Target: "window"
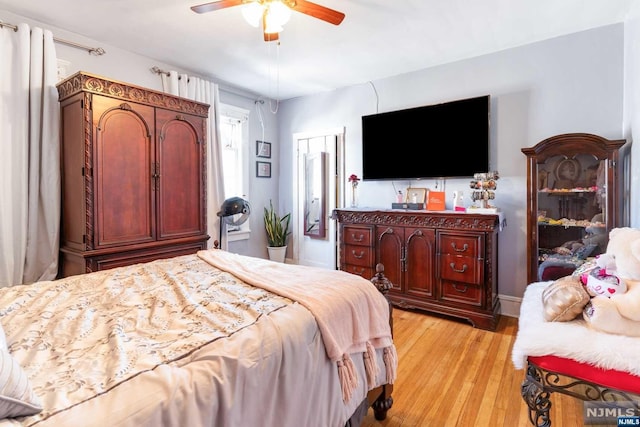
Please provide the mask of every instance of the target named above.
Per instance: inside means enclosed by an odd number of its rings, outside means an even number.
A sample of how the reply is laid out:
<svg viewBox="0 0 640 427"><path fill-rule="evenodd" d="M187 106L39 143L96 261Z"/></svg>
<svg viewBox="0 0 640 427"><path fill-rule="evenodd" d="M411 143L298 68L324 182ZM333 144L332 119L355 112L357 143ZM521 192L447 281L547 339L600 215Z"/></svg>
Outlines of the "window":
<svg viewBox="0 0 640 427"><path fill-rule="evenodd" d="M220 104L220 134L222 150L222 165L224 180L224 198L237 197L249 200L248 189L249 185L248 164L249 145L248 140L248 125L249 111L244 109L224 104ZM229 241L249 238L249 221L239 226L227 225L228 237Z"/></svg>

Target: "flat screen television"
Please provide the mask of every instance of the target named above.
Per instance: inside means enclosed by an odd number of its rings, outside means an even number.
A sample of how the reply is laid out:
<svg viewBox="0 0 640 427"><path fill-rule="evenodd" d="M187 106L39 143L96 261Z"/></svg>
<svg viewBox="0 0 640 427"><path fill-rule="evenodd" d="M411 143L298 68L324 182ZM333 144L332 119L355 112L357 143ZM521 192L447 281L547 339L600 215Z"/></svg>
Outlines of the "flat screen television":
<svg viewBox="0 0 640 427"><path fill-rule="evenodd" d="M476 173L490 171L489 157L490 141L489 133L490 113L490 95L443 103L363 116L362 123L363 180L401 180L458 178L471 177Z"/></svg>

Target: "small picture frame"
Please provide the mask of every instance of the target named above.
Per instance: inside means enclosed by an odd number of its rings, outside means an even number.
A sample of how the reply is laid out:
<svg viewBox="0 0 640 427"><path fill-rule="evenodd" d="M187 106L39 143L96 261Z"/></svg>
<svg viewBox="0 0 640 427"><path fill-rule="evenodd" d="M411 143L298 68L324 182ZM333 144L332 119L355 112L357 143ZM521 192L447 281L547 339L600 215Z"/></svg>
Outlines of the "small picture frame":
<svg viewBox="0 0 640 427"><path fill-rule="evenodd" d="M256 176L259 177L270 178L271 176L271 164L272 163L268 162L257 161L256 164Z"/></svg>
<svg viewBox="0 0 640 427"><path fill-rule="evenodd" d="M256 143L256 156L262 158L271 158L271 143L264 141L257 140Z"/></svg>
<svg viewBox="0 0 640 427"><path fill-rule="evenodd" d="M426 203L426 192L427 194L426 188L422 188L408 187L406 190L406 194L405 203Z"/></svg>

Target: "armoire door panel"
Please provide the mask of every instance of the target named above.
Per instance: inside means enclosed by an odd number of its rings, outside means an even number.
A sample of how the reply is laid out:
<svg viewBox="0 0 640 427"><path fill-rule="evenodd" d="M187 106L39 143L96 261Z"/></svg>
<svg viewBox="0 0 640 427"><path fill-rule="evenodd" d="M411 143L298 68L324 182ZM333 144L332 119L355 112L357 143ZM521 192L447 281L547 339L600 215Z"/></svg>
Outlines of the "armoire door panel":
<svg viewBox="0 0 640 427"><path fill-rule="evenodd" d="M186 115L164 110L158 109L156 135L158 143L158 224L158 239L201 234L204 230L204 224L203 205L205 201L203 190L203 166L201 160L205 149L199 129L193 126Z"/></svg>
<svg viewBox="0 0 640 427"><path fill-rule="evenodd" d="M61 103L61 114L62 124L61 128L62 192L62 209L66 214L61 219L61 236L66 245L77 250L83 250L86 246L86 224L85 220L86 214L86 205L85 182L82 178L85 165L85 132L83 116L83 94L79 94Z"/></svg>
<svg viewBox="0 0 640 427"><path fill-rule="evenodd" d="M154 159L151 122L153 123L153 108L95 96L93 101L95 134L94 163L95 167L88 173L94 173L95 193L95 247L100 248L109 246L147 242L155 239L153 224L155 199L152 184L152 166Z"/></svg>

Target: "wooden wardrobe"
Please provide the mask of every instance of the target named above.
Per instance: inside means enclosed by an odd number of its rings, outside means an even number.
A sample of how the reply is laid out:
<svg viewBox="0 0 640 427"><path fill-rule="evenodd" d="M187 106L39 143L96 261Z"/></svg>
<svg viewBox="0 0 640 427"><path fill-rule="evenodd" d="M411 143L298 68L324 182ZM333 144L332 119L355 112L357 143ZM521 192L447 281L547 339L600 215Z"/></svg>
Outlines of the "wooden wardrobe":
<svg viewBox="0 0 640 427"><path fill-rule="evenodd" d="M79 72L58 84L61 118L62 215L59 277L89 272L196 252L206 247L206 120L210 106L83 72Z"/></svg>

